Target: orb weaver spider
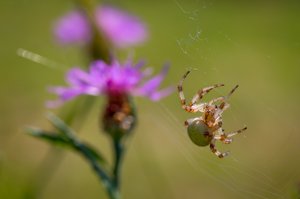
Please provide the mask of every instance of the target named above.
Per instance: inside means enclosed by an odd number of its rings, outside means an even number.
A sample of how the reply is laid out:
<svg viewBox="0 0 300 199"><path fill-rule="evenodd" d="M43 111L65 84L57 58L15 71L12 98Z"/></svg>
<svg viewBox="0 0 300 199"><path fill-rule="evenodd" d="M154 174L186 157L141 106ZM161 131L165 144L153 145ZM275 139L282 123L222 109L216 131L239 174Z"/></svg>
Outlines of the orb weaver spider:
<svg viewBox="0 0 300 199"><path fill-rule="evenodd" d="M194 96L189 104L187 105L184 95L182 86L185 79L191 71L187 71L179 83L178 88L179 97L181 102L182 107L185 111L193 113L195 112L199 112L203 113L202 116L189 119L184 122L185 126L187 126L187 131L189 136L193 143L199 146L205 146L209 145L211 150L214 154L220 158L227 156L230 152L221 152L215 148L215 142L218 140L225 144L228 144L232 142L232 137L242 132L248 128L246 127L230 133L225 133L222 127L222 113L230 106L227 100L234 92L238 88L238 84L231 90L227 96L224 96L213 99L208 102L196 103L201 100L205 94L209 93L213 89L224 86L224 84L217 84L200 89Z"/></svg>

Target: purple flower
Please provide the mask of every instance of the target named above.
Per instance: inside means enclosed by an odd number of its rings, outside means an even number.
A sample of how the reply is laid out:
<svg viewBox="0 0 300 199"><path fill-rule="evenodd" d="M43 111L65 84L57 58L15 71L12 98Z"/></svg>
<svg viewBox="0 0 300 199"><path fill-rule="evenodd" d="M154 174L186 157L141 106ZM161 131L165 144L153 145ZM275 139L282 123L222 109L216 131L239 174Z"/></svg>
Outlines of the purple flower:
<svg viewBox="0 0 300 199"><path fill-rule="evenodd" d="M137 17L129 15L126 13L116 9L112 7L104 6L106 7L101 7L97 9L96 14L96 18L98 25L101 29L117 47L124 47L141 43L146 40L147 36L147 31L145 25L141 23Z"/></svg>
<svg viewBox="0 0 300 199"><path fill-rule="evenodd" d="M115 47L124 48L132 45L136 45L145 41L147 37L147 31L145 25L136 17L115 8L107 6L101 6L96 9L95 15L96 19L96 23L100 31L102 31L107 38L112 42ZM62 44L87 44L91 39L92 32L88 21L84 14L79 11L72 11L66 15L61 18L56 24L54 29L54 33L57 40Z"/></svg>
<svg viewBox="0 0 300 199"><path fill-rule="evenodd" d="M141 96L149 98L154 101L156 101L168 95L173 91L173 87L169 87L162 90L158 89L161 83L167 74L169 66L165 65L159 75L150 78L149 68L142 70L144 63L140 62L134 65L131 61L128 61L124 64L120 64L116 59L110 64L109 65L102 61L96 61L91 64L88 72L76 67L69 70L66 76L66 82L70 85L67 87L53 87L49 89L49 91L58 95L59 99L55 101L49 101L46 106L53 107L60 105L64 102L81 95L90 95L94 96L103 95L113 96L120 95L126 95Z"/></svg>
<svg viewBox="0 0 300 199"><path fill-rule="evenodd" d="M91 31L86 19L84 15L78 11L74 11L69 13L62 18L56 23L54 31L55 36L58 41L62 44L73 44L71 43L78 44L84 44L90 41L91 37Z"/></svg>

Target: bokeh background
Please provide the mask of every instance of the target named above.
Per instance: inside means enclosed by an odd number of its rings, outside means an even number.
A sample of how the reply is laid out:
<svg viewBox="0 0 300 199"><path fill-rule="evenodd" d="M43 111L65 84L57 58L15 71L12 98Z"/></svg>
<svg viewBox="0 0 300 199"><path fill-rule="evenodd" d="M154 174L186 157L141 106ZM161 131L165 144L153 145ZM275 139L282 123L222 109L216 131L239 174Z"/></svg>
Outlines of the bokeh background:
<svg viewBox="0 0 300 199"><path fill-rule="evenodd" d="M186 70L193 69L184 86L185 95L190 98L199 88L216 83L224 83L226 86L211 93L205 100L225 94L237 83L240 87L230 100L231 107L224 115L224 128L228 131L235 130L247 125L248 129L244 134L236 137L231 145L217 145L220 150L230 150L231 154L228 158L221 160L215 157L208 148L200 148L191 143L183 126L183 120L198 115L186 113L180 108L177 92L157 103L144 99L136 99L139 113L139 125L134 134L128 142L129 146L124 164L122 178L122 193L124 199L146 198L153 199L210 198L299 198L298 192L300 188L300 156L299 107L300 95L299 91L300 79L300 4L296 1L248 1L188 0L140 1L112 1L111 3L137 15L147 23L150 33L150 40L144 45L118 54L121 58L134 51L136 60L143 58L158 71L163 63L170 61L172 66L164 85L176 85ZM42 175L39 168L51 165L48 161L41 164L51 147L46 143L24 134L24 126L33 126L50 127L45 118L44 101L54 97L46 92L46 86L63 84L63 73L68 67L87 64L82 52L76 48L63 48L54 42L52 31L54 21L73 7L72 1L50 0L46 1L30 0L0 1L0 36L1 40L0 53L0 86L1 90L0 109L0 198L9 199L30 198L27 191L33 189L38 181L38 198L48 199L59 198L105 198L106 194L93 172L80 156L71 151L64 152L61 164L56 156L49 160L58 162L57 171L49 176L46 170ZM110 145L108 137L98 130L98 116L104 101L100 97L80 132L80 137L95 146L110 158ZM20 48L26 49L44 56L62 65L57 67L45 66L19 57L16 52Z"/></svg>

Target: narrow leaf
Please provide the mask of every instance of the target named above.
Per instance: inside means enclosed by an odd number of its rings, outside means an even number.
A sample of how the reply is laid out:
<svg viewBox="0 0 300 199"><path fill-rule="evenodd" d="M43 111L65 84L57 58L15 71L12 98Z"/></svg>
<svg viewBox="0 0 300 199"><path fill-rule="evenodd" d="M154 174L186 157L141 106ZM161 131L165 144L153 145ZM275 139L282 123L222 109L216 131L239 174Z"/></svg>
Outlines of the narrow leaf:
<svg viewBox="0 0 300 199"><path fill-rule="evenodd" d="M98 154L100 153L98 152L90 146L86 144L80 144L80 145L76 147L76 150L82 151L84 154L91 158L95 159L95 160L100 162L103 163L105 162L103 158L102 159L102 155Z"/></svg>
<svg viewBox="0 0 300 199"><path fill-rule="evenodd" d="M52 113L48 113L47 116L49 120L54 127L67 138L71 140L76 139L75 136L75 134L71 128L68 128L70 127L63 122L65 121L63 121L59 118L53 114Z"/></svg>
<svg viewBox="0 0 300 199"><path fill-rule="evenodd" d="M27 131L29 134L35 137L40 138L55 144L58 144L66 146L70 146L70 144L68 140L63 136L58 134L53 133L44 131L40 129L34 128L28 128Z"/></svg>

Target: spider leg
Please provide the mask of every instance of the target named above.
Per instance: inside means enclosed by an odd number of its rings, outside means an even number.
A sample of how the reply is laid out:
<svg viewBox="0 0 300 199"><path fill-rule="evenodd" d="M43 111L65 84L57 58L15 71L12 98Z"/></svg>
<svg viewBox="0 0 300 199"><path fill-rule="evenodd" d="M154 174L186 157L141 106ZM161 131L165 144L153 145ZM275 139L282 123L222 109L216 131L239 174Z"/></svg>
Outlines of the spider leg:
<svg viewBox="0 0 300 199"><path fill-rule="evenodd" d="M236 85L229 93L227 96L223 96L218 98L212 99L212 100L208 102L208 105L212 106L212 104L217 102L219 101L222 103L219 105L215 105L218 109L215 113L215 115L216 121L220 120L222 113L230 107L230 105L231 104L227 103L227 100L238 87L238 85Z"/></svg>
<svg viewBox="0 0 300 199"><path fill-rule="evenodd" d="M240 85L236 85L228 94L227 96L223 97L222 101L223 99L223 101L219 106L219 108L223 110L224 112L228 107L229 109L229 104L227 103L227 99L232 95L239 86ZM220 99L219 101L221 101Z"/></svg>
<svg viewBox="0 0 300 199"><path fill-rule="evenodd" d="M227 103L227 99L231 96L238 87L238 85L237 85L227 94L229 95L221 97L214 99L213 99L207 104L211 105L216 102L220 101L222 102L219 106L215 105L218 109L215 114L215 116L214 116L216 121L217 121L221 120L222 114L222 113L230 107L230 105L231 104Z"/></svg>
<svg viewBox="0 0 300 199"><path fill-rule="evenodd" d="M230 106L230 104L225 101L223 103L219 105L220 106L215 105L217 109L217 110L214 115L214 116L216 123L220 121L222 121L222 116L223 112L229 108Z"/></svg>
<svg viewBox="0 0 300 199"><path fill-rule="evenodd" d="M226 101L235 91L239 86L237 84L229 93L227 96L224 96L213 99L211 101L210 100L208 104L211 105L219 101L222 102Z"/></svg>
<svg viewBox="0 0 300 199"><path fill-rule="evenodd" d="M178 89L179 97L181 102L182 108L188 112L191 112L191 110L190 106L188 106L186 105L186 101L183 91L183 83L185 79L190 72L189 69L183 76L180 82L179 81Z"/></svg>
<svg viewBox="0 0 300 199"><path fill-rule="evenodd" d="M223 97L220 97L213 99L207 103L209 104L210 105L211 105L219 101L223 102L224 100L225 102L226 97L222 96Z"/></svg>
<svg viewBox="0 0 300 199"><path fill-rule="evenodd" d="M226 144L230 144L232 142L232 138L227 138L229 137L225 134L223 129L221 128L219 128L218 133L218 134L214 136L214 139L219 140L223 143Z"/></svg>
<svg viewBox="0 0 300 199"><path fill-rule="evenodd" d="M197 101L202 99L204 95L205 95L215 88L217 88L225 85L223 84L215 84L215 85L207 87L204 88L199 90L194 96L192 99L191 104L189 105L194 105Z"/></svg>
<svg viewBox="0 0 300 199"><path fill-rule="evenodd" d="M229 138L241 133L247 129L247 127L245 127L243 128L238 130L227 134L228 139Z"/></svg>
<svg viewBox="0 0 300 199"><path fill-rule="evenodd" d="M229 98L235 91L239 86L240 85L236 85L229 93L226 98Z"/></svg>
<svg viewBox="0 0 300 199"><path fill-rule="evenodd" d="M190 70L188 70L183 76L183 77L179 83L178 87L178 91L181 104L183 109L187 111L188 112L193 112L202 111L204 106L204 104L195 105L194 106L191 102L189 106L188 104L187 106L186 101L183 91L183 83L185 79L188 75L190 72Z"/></svg>
<svg viewBox="0 0 300 199"><path fill-rule="evenodd" d="M232 138L230 137L232 137L243 132L243 131L247 129L247 127L245 127L243 128L238 130L227 134L224 133L224 130L220 128L219 132L218 130L219 134L214 136L214 140L215 139L219 140L225 144L230 144L232 142Z"/></svg>
<svg viewBox="0 0 300 199"><path fill-rule="evenodd" d="M219 131L223 129L221 128L223 123L222 120L216 120L215 123L211 128L211 132L217 132L219 135Z"/></svg>
<svg viewBox="0 0 300 199"><path fill-rule="evenodd" d="M223 152L223 153L216 149L215 147L215 143L216 139L214 137L211 141L210 146L211 151L217 156L220 158L221 158L225 157L229 155L229 152Z"/></svg>

